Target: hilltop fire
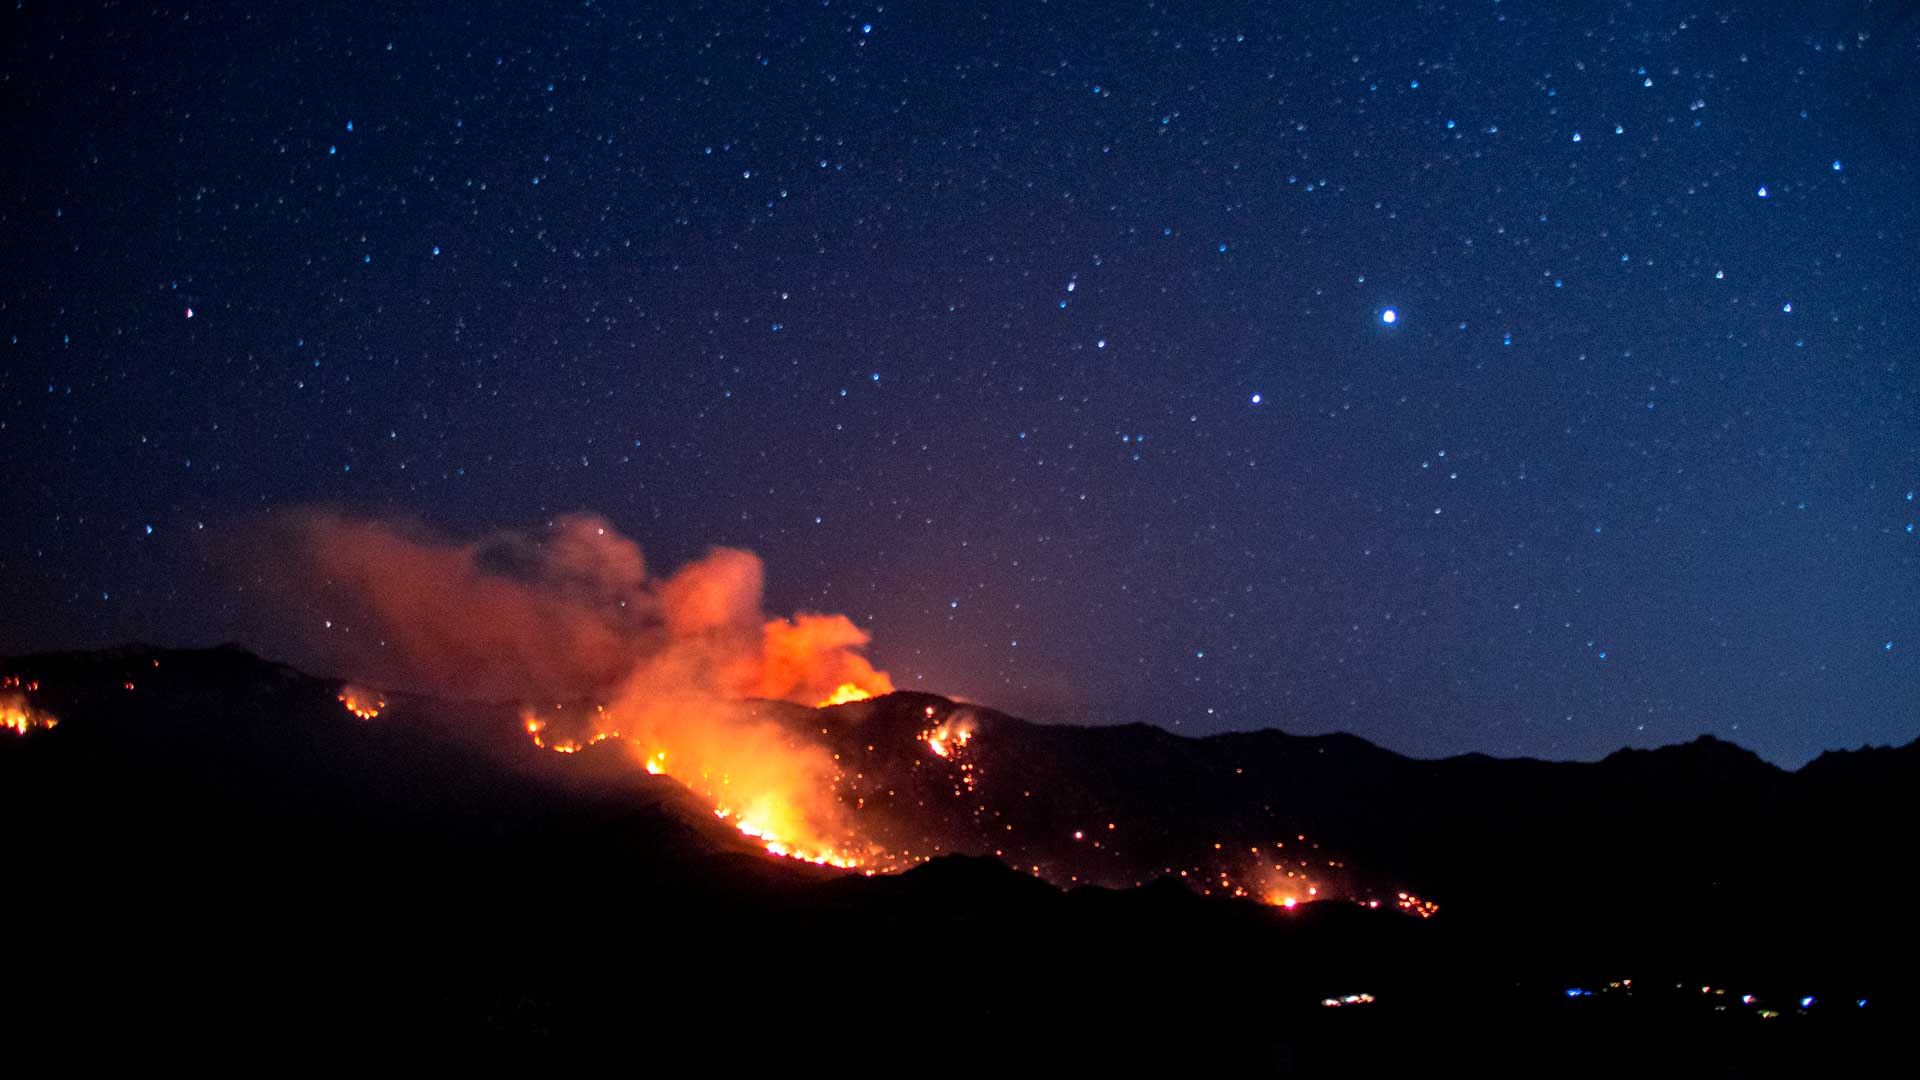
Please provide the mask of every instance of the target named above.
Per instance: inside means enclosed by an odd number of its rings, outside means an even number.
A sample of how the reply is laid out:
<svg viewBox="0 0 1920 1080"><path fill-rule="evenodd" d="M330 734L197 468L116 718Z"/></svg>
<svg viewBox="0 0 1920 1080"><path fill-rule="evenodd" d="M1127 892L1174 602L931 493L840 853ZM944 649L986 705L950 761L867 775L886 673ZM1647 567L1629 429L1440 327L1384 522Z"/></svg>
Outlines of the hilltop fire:
<svg viewBox="0 0 1920 1080"><path fill-rule="evenodd" d="M946 702L917 707L913 728L884 727L911 742L882 746L870 710L852 715L850 728L834 726L848 720L828 705L807 713L771 703L736 703L721 729L760 748L756 754L737 746L716 747L710 734L683 727L674 732L702 752L693 755L669 740L656 712L648 735L620 707L555 705L522 713L521 728L535 747L571 755L603 741L620 740L634 760L651 775L671 777L708 801L715 816L774 855L871 874L901 871L948 852L992 854L1058 885L1144 883L1141 878L1115 880L1103 867L1130 854L1125 839L1142 831L1114 820L1072 830L1064 850L1040 837L1028 837L1007 817L1018 810L982 790L981 721L975 709ZM1158 874L1178 878L1203 895L1255 900L1289 911L1308 902L1336 899L1379 910L1384 902L1369 891L1346 884L1344 861L1329 858L1304 833L1253 845L1224 841L1190 846L1198 861L1160 866ZM1387 907L1425 918L1438 907L1408 893L1388 893ZM954 800L955 814L929 797Z"/></svg>
<svg viewBox="0 0 1920 1080"><path fill-rule="evenodd" d="M376 719L387 706L387 702L381 695L349 685L341 688L337 698L348 712L362 720Z"/></svg>
<svg viewBox="0 0 1920 1080"><path fill-rule="evenodd" d="M1438 905L1403 891L1397 894L1396 906L1400 909L1423 918L1428 918L1439 911Z"/></svg>
<svg viewBox="0 0 1920 1080"><path fill-rule="evenodd" d="M56 718L34 709L23 694L10 694L0 695L0 729L12 730L19 735L24 735L33 729L52 729L60 723Z"/></svg>
<svg viewBox="0 0 1920 1080"><path fill-rule="evenodd" d="M601 741L622 737L649 772L674 775L777 853L844 865L857 861L842 848L852 834L845 810L833 795L837 763L820 744L758 720L745 702L763 699L807 705L858 702L893 690L891 680L862 655L870 635L844 615L809 612L769 617L763 606L763 565L751 552L721 547L665 575L651 573L639 548L603 519L588 515L560 516L538 529L500 532L466 543L438 537L411 523L352 518L317 511L286 515L274 524L259 572L276 577L279 592L325 604L336 620L377 628L379 633L324 641L324 648L370 646L366 654L335 660L380 685L429 690L449 697L603 703L582 716L544 708L522 720L536 746L573 754ZM341 692L342 704L364 719L379 714L379 699Z"/></svg>
<svg viewBox="0 0 1920 1080"><path fill-rule="evenodd" d="M842 777L831 755L816 744L775 723L757 720L751 703L694 697L661 701L652 683L637 683L626 688L613 704L568 710L562 702L545 713L525 709L520 723L537 747L568 755L602 742L619 739L649 775L672 777L710 802L715 815L774 855L833 867L870 869L875 860L890 865L880 850L858 840L836 791ZM772 620L765 629L770 650L789 659L805 652L792 647L797 640L820 631L819 621L827 621L827 636L846 640L839 617L803 616L798 621ZM834 705L869 699L893 689L885 673L848 664L856 678L841 682L824 700Z"/></svg>
<svg viewBox="0 0 1920 1080"><path fill-rule="evenodd" d="M25 680L16 674L0 678L0 730L11 730L23 736L33 729L51 729L58 726L59 720L32 706L28 697L39 690L41 684L36 680Z"/></svg>
<svg viewBox="0 0 1920 1080"><path fill-rule="evenodd" d="M1393 887L1360 878L1255 801L1246 801L1246 821L1223 816L1173 831L1130 797L1113 770L1081 775L1072 759L1042 765L993 735L982 710L927 696L889 701L893 681L864 656L870 633L843 614L805 612L780 617L763 609L763 565L753 553L722 547L663 575L648 566L638 547L598 516L573 515L464 542L436 536L418 525L308 512L276 517L262 594L304 601L298 626L313 607L367 632L329 636L315 646L371 684L454 699L535 702L517 721L537 749L574 756L611 741L649 775L672 778L705 801L712 814L774 855L872 873L903 869L949 853L991 855L1064 888L1085 884L1123 887L1174 876L1202 894L1291 906L1335 897L1431 915L1426 901L1393 899ZM339 704L361 720L383 716L386 698L343 685ZM1056 792L1051 769L1068 781Z"/></svg>
<svg viewBox="0 0 1920 1080"><path fill-rule="evenodd" d="M974 732L974 726L970 717L963 715L955 719L950 719L921 733L920 738L936 757L957 759L959 751L966 747ZM932 707L927 707L924 713L929 720L933 720L936 710Z"/></svg>
<svg viewBox="0 0 1920 1080"><path fill-rule="evenodd" d="M870 699L874 695L854 682L841 683L827 698L817 703L819 707L828 707Z"/></svg>

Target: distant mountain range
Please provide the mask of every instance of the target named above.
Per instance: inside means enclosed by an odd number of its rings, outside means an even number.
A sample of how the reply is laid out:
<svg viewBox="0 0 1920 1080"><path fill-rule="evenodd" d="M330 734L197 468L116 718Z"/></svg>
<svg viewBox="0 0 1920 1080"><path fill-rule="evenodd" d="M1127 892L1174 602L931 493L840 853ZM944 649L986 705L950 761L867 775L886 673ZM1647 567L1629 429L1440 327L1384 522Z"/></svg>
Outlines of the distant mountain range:
<svg viewBox="0 0 1920 1080"><path fill-rule="evenodd" d="M646 1061L718 1065L809 1052L871 1062L938 1046L988 1062L1026 1047L1055 1065L1220 1063L1307 1073L1419 1061L1414 1043L1372 1039L1372 1033L1483 1035L1505 1063L1556 1054L1554 1039L1594 1039L1598 1015L1562 995L1586 987L1640 994L1639 1012L1606 1014L1621 1031L1686 1030L1683 1005L1647 996L1675 983L1723 1008L1729 986L1753 996L1687 1046L1736 1064L1763 1042L1717 1041L1760 1002L1872 1000L1859 1017L1905 1016L1904 969L1915 957L1905 835L1920 777L1920 744L1828 754L1791 773L1716 738L1580 764L1469 757L1414 761L1347 735L1303 737L1268 731L1189 739L1146 725L1100 728L1042 725L928 694L899 693L822 710L758 702L761 717L828 744L843 767L836 793L892 874L865 877L769 856L671 778L650 776L616 745L557 755L532 745L515 706L386 695L372 720L343 708L343 687L238 650L132 649L0 660L0 701L58 727L0 734L0 804L16 1002L0 1039L80 1040L104 1018L151 1046L275 1056L324 1032L333 1049L399 1043L453 1055L619 1053L637 1039ZM1789 1010L1799 1027L1748 1064L1782 1065L1882 1031L1832 1027L1824 1006Z"/></svg>

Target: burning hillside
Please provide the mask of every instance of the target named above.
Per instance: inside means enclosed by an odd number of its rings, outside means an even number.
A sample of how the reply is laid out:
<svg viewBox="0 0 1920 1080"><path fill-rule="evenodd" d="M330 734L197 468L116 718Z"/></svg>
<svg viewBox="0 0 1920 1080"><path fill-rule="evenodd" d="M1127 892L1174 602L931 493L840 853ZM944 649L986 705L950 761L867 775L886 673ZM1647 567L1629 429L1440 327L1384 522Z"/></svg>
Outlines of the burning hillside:
<svg viewBox="0 0 1920 1080"><path fill-rule="evenodd" d="M1162 876L1182 879L1200 893L1256 899L1281 906L1334 897L1393 904L1399 888L1384 878L1359 873L1313 838L1302 824L1250 797L1220 804L1198 821L1169 822L1130 799L1128 787L1155 788L1150 764L1090 785L1078 761L1029 750L1046 739L998 737L1012 720L927 695L901 695L862 655L869 635L842 614L769 615L763 611L763 567L750 552L722 548L666 574L654 573L635 544L598 517L564 516L537 530L504 532L461 543L408 524L307 512L274 528L261 586L300 614L299 625L329 629L316 648L370 683L463 698L508 698L526 702L518 723L533 747L570 755L602 744L648 774L674 778L706 802L715 816L776 855L877 874L903 869L947 853L988 854L1057 885L1131 886ZM386 706L378 694L347 687L340 700L357 717L372 719ZM1167 782L1251 794L1255 788L1216 776L1173 776Z"/></svg>
<svg viewBox="0 0 1920 1080"><path fill-rule="evenodd" d="M900 869L946 854L989 855L1065 889L1084 884L1123 889L1164 877L1177 879L1203 895L1244 898L1286 907L1316 899L1347 899L1375 906L1396 906L1403 887L1377 868L1357 868L1309 834L1307 821L1277 805L1272 790L1247 781L1246 770L1195 752L1193 741L1166 736L1176 754L1157 744L1132 754L1133 730L1038 726L989 710L926 694L897 693L867 701L809 712L764 706L791 728L808 730L827 745L840 767L833 788L881 869ZM1222 774L1236 776L1242 783L1220 788ZM1117 741L1121 760L1102 760Z"/></svg>
<svg viewBox="0 0 1920 1080"><path fill-rule="evenodd" d="M30 696L40 688L37 680L23 680L18 676L6 676L0 687L0 728L22 735L33 729L50 729L59 725L56 718L35 707Z"/></svg>
<svg viewBox="0 0 1920 1080"><path fill-rule="evenodd" d="M822 742L758 719L746 702L765 698L803 705L855 701L892 690L892 682L861 655L869 635L843 615L806 612L783 618L763 612L763 567L751 552L722 548L664 575L652 572L638 547L598 517L567 515L538 530L502 532L462 543L409 524L312 513L298 515L269 530L257 580L292 610L315 615L296 622L329 630L313 647L368 682L462 698L508 698L543 704L527 707L520 722L535 746L567 754L613 739L648 773L671 775L713 802L715 813L778 854L839 866L867 865L872 854L833 792L840 768ZM384 707L375 694L348 689L340 700L354 715L370 719Z"/></svg>
<svg viewBox="0 0 1920 1080"><path fill-rule="evenodd" d="M798 775L768 768L746 775L700 767L707 755L685 753L659 726L643 727L617 707L560 703L522 713L522 730L535 748L571 755L604 743L650 774L673 777L707 802L714 814L774 854L873 874L898 872L948 854L990 856L1062 888L1088 885L1125 889L1161 877L1177 879L1199 894L1247 899L1290 909L1309 901L1339 899L1426 916L1438 909L1376 870L1359 869L1306 834L1304 823L1274 809L1270 793L1243 783L1244 799L1210 797L1217 805L1196 807L1192 796L1214 791L1206 772L1233 772L1222 763L1194 772L1190 762L1176 762L1165 779L1186 794L1164 801L1142 801L1127 780L1156 770L1151 759L1115 771L1085 769L1087 755L1053 745L1058 736L1099 742L1098 729L1048 728L932 695L896 693L816 710L774 701L738 702L723 729L736 737L750 731L767 763L829 762L831 766Z"/></svg>
<svg viewBox="0 0 1920 1080"><path fill-rule="evenodd" d="M1189 740L1156 728L1042 726L943 697L895 692L836 706L766 700L735 701L724 730L764 739L779 760L822 760L832 817L805 818L836 846L809 850L780 831L778 806L741 799L749 783L815 808L795 779L700 771L670 722L605 703L550 702L534 711L317 680L235 649L169 652L133 649L0 660L9 717L30 716L22 736L0 738L0 807L14 823L7 860L33 905L8 954L51 1011L93 1027L172 1009L164 1028L277 1048L320 1031L492 1047L503 1030L535 1049L590 1044L630 1054L633 1016L673 1030L665 1050L703 1059L741 1031L735 1012L711 1008L747 986L806 980L783 1023L823 1031L854 1016L890 1060L907 1060L949 1032L930 1000L974 1001L983 1038L1061 1038L1073 1064L1115 1030L1179 1031L1163 1048L1170 1069L1207 1047L1260 1067L1273 1031L1327 1032L1328 1064L1350 1072L1351 1027L1456 1009L1439 1028L1480 1018L1527 1028L1529 1002L1611 984L1661 987L1660 970L1699 970L1718 1007L1767 1015L1724 986L1822 1018L1829 997L1896 1016L1894 958L1909 953L1907 921L1857 899L1896 893L1898 825L1915 773L1915 750L1862 752L1789 776L1714 743L1576 765L1465 759L1418 763L1348 738L1260 734ZM1814 851L1817 838L1848 887L1799 899L1789 920L1750 901L1778 873L1781 845ZM927 962L927 940L992 941L1007 962ZM1630 867L1679 900L1621 905L1606 883ZM752 854L768 844L859 863L855 874ZM814 942L874 963L801 966ZM100 987L144 972L160 981L115 1001ZM1299 912L1197 899L1239 893ZM1429 887L1448 905L1447 918L1400 918L1430 912Z"/></svg>

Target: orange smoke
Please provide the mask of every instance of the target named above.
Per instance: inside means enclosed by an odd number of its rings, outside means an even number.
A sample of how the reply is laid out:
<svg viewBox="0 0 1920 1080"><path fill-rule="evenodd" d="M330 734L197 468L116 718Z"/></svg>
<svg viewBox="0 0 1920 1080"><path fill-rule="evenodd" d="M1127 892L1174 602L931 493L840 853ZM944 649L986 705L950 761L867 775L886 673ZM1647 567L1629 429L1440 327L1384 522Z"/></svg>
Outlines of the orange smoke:
<svg viewBox="0 0 1920 1080"><path fill-rule="evenodd" d="M538 530L500 532L471 542L455 542L416 525L308 511L284 520L272 533L271 559L259 578L266 592L286 595L302 607L300 625L325 631L314 644L332 663L380 685L418 689L456 698L600 701L588 745L617 733L648 771L670 775L712 799L716 809L777 852L848 862L849 829L833 790L839 772L829 751L753 714L745 699L770 698L811 705L890 692L891 680L861 655L870 635L843 615L811 613L769 618L763 611L763 563L749 551L720 547L664 576L651 576L640 549L603 519L588 515L563 516ZM530 716L528 734L551 749L578 750L582 742L547 742L539 718Z"/></svg>
<svg viewBox="0 0 1920 1080"><path fill-rule="evenodd" d="M766 622L762 629L761 664L748 696L783 699L815 704L836 698L835 705L894 690L887 675L877 671L855 650L865 645L870 637L843 615L801 614L791 620L775 618Z"/></svg>

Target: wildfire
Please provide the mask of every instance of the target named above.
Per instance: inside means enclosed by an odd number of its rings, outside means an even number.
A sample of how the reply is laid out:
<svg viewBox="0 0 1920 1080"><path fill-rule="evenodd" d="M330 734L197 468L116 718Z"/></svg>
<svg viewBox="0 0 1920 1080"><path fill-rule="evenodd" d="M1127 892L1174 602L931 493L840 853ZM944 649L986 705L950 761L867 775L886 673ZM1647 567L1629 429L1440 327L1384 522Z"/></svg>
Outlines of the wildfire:
<svg viewBox="0 0 1920 1080"><path fill-rule="evenodd" d="M832 849L816 850L792 846L775 831L762 823L762 818L757 815L735 816L731 809L723 806L715 809L715 816L723 821L731 819L731 824L743 835L759 841L769 853L781 857L844 869L856 869L862 865L860 860ZM775 818L785 816L783 807L769 806L762 808Z"/></svg>
<svg viewBox="0 0 1920 1080"><path fill-rule="evenodd" d="M378 717L388 704L380 695L352 686L344 686L336 697L348 712L361 720L371 720Z"/></svg>
<svg viewBox="0 0 1920 1080"><path fill-rule="evenodd" d="M870 699L874 695L855 682L843 682L826 698L817 703L817 707L830 707Z"/></svg>
<svg viewBox="0 0 1920 1080"><path fill-rule="evenodd" d="M530 710L524 710L522 716L522 728L536 747L564 754L577 753L586 748L609 740L622 738L621 731L608 729L601 729L583 739L566 737L549 741L547 721L539 717ZM598 711L604 715L604 707ZM664 760L664 751L660 756Z"/></svg>
<svg viewBox="0 0 1920 1080"><path fill-rule="evenodd" d="M1396 903L1401 910L1417 915L1422 918L1429 918L1439 910L1438 905L1407 892L1398 892Z"/></svg>
<svg viewBox="0 0 1920 1080"><path fill-rule="evenodd" d="M958 797L977 793L978 773L972 760L963 760L963 754L975 732L975 722L971 713L962 711L946 718L943 722L920 732L918 737L932 754L949 762L956 770L958 783L953 789L953 796ZM925 709L926 718L931 722L937 711L930 706Z"/></svg>
<svg viewBox="0 0 1920 1080"><path fill-rule="evenodd" d="M946 721L922 732L919 737L937 757L956 759L960 751L966 747L974 732L973 720L968 716L960 716ZM930 721L935 716L935 709L929 705L924 712Z"/></svg>
<svg viewBox="0 0 1920 1080"><path fill-rule="evenodd" d="M714 814L775 856L845 869L863 868L863 861L839 846L799 839L812 834L807 815L793 806L790 800L743 775L692 767L683 775L669 768L669 750L644 746L642 742L629 740L633 752L649 775L673 777L714 803ZM594 709L594 722L599 729L584 738L565 737L553 738L548 721L529 710L522 712L522 728L536 747L563 754L574 754L599 743L626 738L621 731L610 726L616 718L603 705Z"/></svg>
<svg viewBox="0 0 1920 1080"><path fill-rule="evenodd" d="M9 729L22 736L32 729L52 729L58 725L57 719L31 707L23 694L8 694L0 697L0 729ZM18 685L17 681L10 680L10 685Z"/></svg>
<svg viewBox="0 0 1920 1080"><path fill-rule="evenodd" d="M606 740L621 739L635 766L656 777L670 777L702 800L717 819L773 856L870 874L895 872L965 846L943 847L944 840L900 834L887 814L868 819L875 803L896 797L894 782L866 771L858 747L817 741L833 732L828 713L796 726L763 702L718 702L702 697L664 699L628 693L601 705L557 703L521 713L522 731L538 749L573 755ZM1374 908L1391 905L1408 914L1430 918L1438 906L1410 894L1374 893L1349 880L1346 865L1302 833L1253 842L1224 836L1189 867L1165 867L1203 895L1260 901L1286 911L1317 901L1340 899ZM981 716L969 707L926 704L920 723L910 727L921 782L945 783L960 802L958 811L986 823L1001 813L980 798L991 786L982 781ZM1065 865L1031 866L1035 874L1069 888L1109 853L1119 857L1124 823L1098 820L1065 830L1083 853ZM994 855L1024 864L1036 852L1022 851L1016 834L986 845ZM858 700L884 691L873 683L841 686L827 701ZM993 826L995 837L1016 831L1011 821Z"/></svg>
<svg viewBox="0 0 1920 1080"><path fill-rule="evenodd" d="M40 690L38 680L24 680L15 674L0 679L0 688L8 692L0 694L0 729L9 729L22 736L32 729L51 729L59 725L56 718L32 707L26 695Z"/></svg>

